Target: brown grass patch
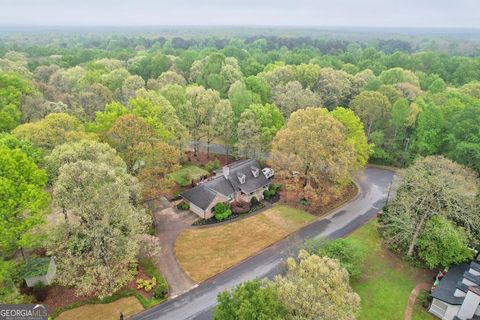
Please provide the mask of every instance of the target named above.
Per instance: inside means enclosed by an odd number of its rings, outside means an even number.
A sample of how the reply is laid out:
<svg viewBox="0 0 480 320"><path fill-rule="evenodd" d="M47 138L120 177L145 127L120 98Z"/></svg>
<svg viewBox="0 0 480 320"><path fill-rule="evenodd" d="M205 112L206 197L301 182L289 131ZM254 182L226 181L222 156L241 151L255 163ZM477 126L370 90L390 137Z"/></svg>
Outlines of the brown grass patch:
<svg viewBox="0 0 480 320"><path fill-rule="evenodd" d="M291 208L277 205L267 210L248 218L230 223L208 228L193 228L186 230L180 234L175 243L176 256L186 273L196 282L201 282L235 265L265 248L280 240L316 218L307 213Z"/></svg>
<svg viewBox="0 0 480 320"><path fill-rule="evenodd" d="M134 297L126 297L111 303L105 304L95 304L85 305L62 313L55 319L60 320L81 320L85 319L94 320L118 320L121 312L124 314L125 318L136 313L140 312L143 308L139 301Z"/></svg>

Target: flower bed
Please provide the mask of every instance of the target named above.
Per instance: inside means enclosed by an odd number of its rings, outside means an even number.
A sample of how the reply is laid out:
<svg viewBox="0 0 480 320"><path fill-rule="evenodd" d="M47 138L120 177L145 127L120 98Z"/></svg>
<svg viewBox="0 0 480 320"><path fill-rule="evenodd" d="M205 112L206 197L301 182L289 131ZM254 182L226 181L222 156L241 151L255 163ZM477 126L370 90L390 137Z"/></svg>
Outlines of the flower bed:
<svg viewBox="0 0 480 320"><path fill-rule="evenodd" d="M242 216L253 213L265 207L265 205L261 203L256 203L258 204L253 205L248 212L244 213L233 213L228 217L221 221L218 221L213 215L211 218L207 219L199 219L195 221L192 225L192 226L196 226L211 225L222 222L233 220L241 216Z"/></svg>

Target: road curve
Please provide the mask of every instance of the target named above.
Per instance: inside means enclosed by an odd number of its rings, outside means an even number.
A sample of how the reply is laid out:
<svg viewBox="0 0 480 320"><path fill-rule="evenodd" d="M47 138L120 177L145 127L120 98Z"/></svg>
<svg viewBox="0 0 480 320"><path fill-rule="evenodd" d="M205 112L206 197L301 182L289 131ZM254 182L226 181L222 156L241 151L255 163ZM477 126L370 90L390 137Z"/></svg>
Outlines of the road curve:
<svg viewBox="0 0 480 320"><path fill-rule="evenodd" d="M334 211L325 217L299 230L288 237L232 268L202 283L197 287L156 307L146 310L130 318L140 320L166 319L171 320L194 319L211 319L211 313L216 303L216 296L221 292L247 280L266 277L270 278L281 271L285 257L296 255L298 248L305 239L316 237L321 238L338 238L346 235L363 225L374 216L384 205L393 173L386 170L372 167L368 167L359 174L357 181L361 190L357 198Z"/></svg>

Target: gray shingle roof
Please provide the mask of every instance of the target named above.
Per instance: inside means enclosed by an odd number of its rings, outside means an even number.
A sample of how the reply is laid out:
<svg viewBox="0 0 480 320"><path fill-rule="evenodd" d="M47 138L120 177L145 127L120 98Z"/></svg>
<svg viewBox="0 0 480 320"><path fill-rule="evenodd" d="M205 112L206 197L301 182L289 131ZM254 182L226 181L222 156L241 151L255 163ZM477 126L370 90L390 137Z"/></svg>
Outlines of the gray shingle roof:
<svg viewBox="0 0 480 320"><path fill-rule="evenodd" d="M469 287L460 280L460 281L457 282L456 290L457 289L458 289L466 293L468 292L469 288Z"/></svg>
<svg viewBox="0 0 480 320"><path fill-rule="evenodd" d="M254 177L251 167L262 169L256 160L246 160L235 165L230 167L229 180L233 186L236 191L240 190L247 194L256 190L268 184L269 181L260 170L258 177ZM237 176L240 174L244 174L246 176L245 183L241 184Z"/></svg>
<svg viewBox="0 0 480 320"><path fill-rule="evenodd" d="M182 193L181 196L202 209L203 210L207 209L214 199L216 195L216 192L208 188L201 184L197 186Z"/></svg>
<svg viewBox="0 0 480 320"><path fill-rule="evenodd" d="M228 197L228 196L232 195L235 191L233 187L229 181L223 176L214 179L203 184L205 186L209 188L214 191L218 192Z"/></svg>
<svg viewBox="0 0 480 320"><path fill-rule="evenodd" d="M468 273L469 268L465 271L463 275L463 279L464 278L476 284L476 285L480 285L480 276L474 275L469 272Z"/></svg>
<svg viewBox="0 0 480 320"><path fill-rule="evenodd" d="M236 192L241 191L248 194L266 185L270 182L263 174L260 170L256 178L252 172L252 167L262 169L256 160L240 160L229 165L229 177L227 178L222 175L199 185L182 193L181 196L197 206L204 210L209 206L214 199L217 193L219 193L227 197ZM237 176L242 174L245 175L245 183L241 184ZM219 169L217 173L222 172Z"/></svg>
<svg viewBox="0 0 480 320"><path fill-rule="evenodd" d="M480 264L476 262L471 262L470 267L471 268L476 271L479 272L480 272Z"/></svg>
<svg viewBox="0 0 480 320"><path fill-rule="evenodd" d="M469 265L467 264L452 265L447 273L442 279L439 284L436 288L432 290L432 297L445 302L452 305L461 305L465 297L455 297L454 293L457 287L457 282L462 281L464 272L469 269Z"/></svg>

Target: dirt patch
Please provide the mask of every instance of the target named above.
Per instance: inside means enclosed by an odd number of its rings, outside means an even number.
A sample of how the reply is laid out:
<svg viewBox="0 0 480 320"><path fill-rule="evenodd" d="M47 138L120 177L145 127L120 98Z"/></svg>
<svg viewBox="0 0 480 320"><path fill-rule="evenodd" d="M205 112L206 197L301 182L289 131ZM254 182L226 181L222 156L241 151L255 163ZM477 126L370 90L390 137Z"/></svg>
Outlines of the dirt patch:
<svg viewBox="0 0 480 320"><path fill-rule="evenodd" d="M42 290L46 290L44 293L46 297L43 301L37 301L48 305L50 312L58 308L91 298L93 297L93 294L89 295L77 295L75 288L70 288L54 285L56 286L49 286ZM33 289L29 288L24 288L21 292L33 295Z"/></svg>
<svg viewBox="0 0 480 320"><path fill-rule="evenodd" d="M60 314L56 319L61 320L82 320L86 319L93 320L118 320L121 312L124 316L126 318L143 310L143 308L139 301L134 297L126 297L111 303L105 304L94 304L81 306L81 307L66 311Z"/></svg>

